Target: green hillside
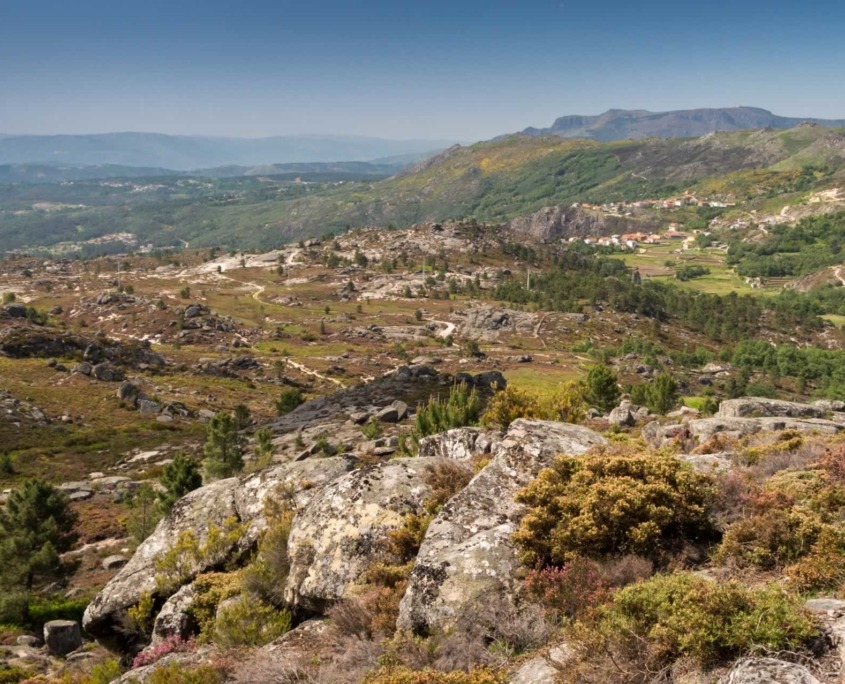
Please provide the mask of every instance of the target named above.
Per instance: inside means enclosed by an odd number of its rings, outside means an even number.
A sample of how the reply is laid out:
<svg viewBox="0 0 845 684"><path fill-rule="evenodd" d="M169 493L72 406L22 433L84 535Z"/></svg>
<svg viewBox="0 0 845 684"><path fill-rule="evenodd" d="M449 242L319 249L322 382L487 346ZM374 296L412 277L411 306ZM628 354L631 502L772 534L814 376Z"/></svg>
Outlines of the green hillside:
<svg viewBox="0 0 845 684"><path fill-rule="evenodd" d="M58 190L49 184L27 192L26 203L12 190L0 188L0 237L9 249L87 239L120 231L132 232L140 242L166 246L188 241L193 246L220 245L233 248L268 247L302 237L361 225L406 226L422 221L473 218L487 222L502 222L547 206L584 202L598 203L669 196L690 187L704 193L729 194L739 201L812 189L845 168L845 132L806 124L790 130L762 130L712 134L696 139L657 139L599 143L593 141L517 135L450 150L396 177L381 181L295 183L288 179L231 179L224 183L206 179L157 179L157 189L144 197L128 191L117 197L112 189L81 183L61 185L61 203L83 205L42 212L20 210Z"/></svg>

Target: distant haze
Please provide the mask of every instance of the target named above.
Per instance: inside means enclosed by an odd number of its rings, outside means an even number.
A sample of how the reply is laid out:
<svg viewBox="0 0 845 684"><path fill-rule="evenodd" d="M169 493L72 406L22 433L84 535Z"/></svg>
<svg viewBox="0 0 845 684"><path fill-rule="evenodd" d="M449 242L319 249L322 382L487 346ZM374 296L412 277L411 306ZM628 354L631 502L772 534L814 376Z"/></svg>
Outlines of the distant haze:
<svg viewBox="0 0 845 684"><path fill-rule="evenodd" d="M20 164L41 163L53 165L115 165L139 167L158 167L177 170L187 170L228 165L251 165L300 162L368 161L389 158L431 154L450 145L453 141L422 140L408 141L348 136L293 136L258 139L173 136L150 133L115 133L94 135L22 136L0 136L0 164Z"/></svg>

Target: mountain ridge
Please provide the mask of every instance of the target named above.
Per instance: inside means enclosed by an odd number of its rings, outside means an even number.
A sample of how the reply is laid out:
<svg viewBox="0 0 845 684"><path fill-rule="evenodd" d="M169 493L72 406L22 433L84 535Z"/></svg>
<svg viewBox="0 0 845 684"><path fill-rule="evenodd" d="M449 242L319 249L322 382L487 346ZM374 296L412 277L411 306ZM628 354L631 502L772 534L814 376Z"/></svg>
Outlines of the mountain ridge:
<svg viewBox="0 0 845 684"><path fill-rule="evenodd" d="M834 120L805 117L788 117L777 115L763 108L744 106L725 108L704 108L658 112L639 110L610 109L600 115L568 115L557 118L549 128L526 128L521 133L532 136L551 135L568 138L586 138L602 142L653 137L661 138L696 137L716 132L766 128L783 129L792 128L802 123L814 123L825 127L836 128L845 126L845 119Z"/></svg>

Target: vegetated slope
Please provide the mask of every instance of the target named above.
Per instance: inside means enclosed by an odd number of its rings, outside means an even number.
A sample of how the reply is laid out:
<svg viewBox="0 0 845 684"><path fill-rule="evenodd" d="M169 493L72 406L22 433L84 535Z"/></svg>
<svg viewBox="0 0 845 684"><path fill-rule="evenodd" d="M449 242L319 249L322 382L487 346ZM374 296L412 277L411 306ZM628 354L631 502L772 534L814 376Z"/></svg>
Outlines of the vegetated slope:
<svg viewBox="0 0 845 684"><path fill-rule="evenodd" d="M237 138L165 135L161 134L128 132L91 135L21 135L0 137L0 164L55 163L67 165L92 165L111 164L129 166L160 167L185 170L233 164L248 165L300 162L330 162L344 159L366 161L397 155L431 153L449 146L453 141L431 140L393 140L355 136L283 136L251 139Z"/></svg>
<svg viewBox="0 0 845 684"><path fill-rule="evenodd" d="M601 202L668 196L700 183L740 172L765 171L774 177L794 181L795 169L814 164L824 164L827 176L845 167L845 133L806 124L788 131L763 130L713 134L692 140L662 139L601 143L593 141L519 135L452 149L412 170L383 181L309 186L298 192L268 192L236 194L222 202L216 197L186 197L177 193L168 201L126 207L73 209L45 216L21 218L7 213L0 217L0 234L34 235L33 230L15 224L36 221L39 236L74 235L73 239L84 239L122 229L134 233L140 241L168 246L189 240L192 246L271 247L293 239L361 225L406 226L425 221L473 218L487 222L502 222L537 211L543 207L581 202Z"/></svg>
<svg viewBox="0 0 845 684"><path fill-rule="evenodd" d="M195 170L190 172L161 168L126 166L107 164L88 166L78 166L39 164L10 164L0 165L0 183L29 184L42 184L84 180L171 177L232 178L248 176L300 177L304 180L320 179L337 180L381 179L391 176L419 159L421 155L404 155L370 162L308 162L277 164L262 164L246 166L228 165Z"/></svg>
<svg viewBox="0 0 845 684"><path fill-rule="evenodd" d="M764 169L777 165L789 166L789 160L800 155L800 164L823 163L842 166L845 155L842 151L845 135L815 126L802 126L790 131L748 131L710 135L692 140L645 140L601 144L592 141L518 135L447 151L437 161L372 186L326 193L296 200L278 226L286 233L308 232L314 224L335 229L346 225L389 224L405 225L420 221L472 217L485 221L504 221L551 205L568 204L576 201L599 202L667 195L683 189L699 181L743 170Z"/></svg>
<svg viewBox="0 0 845 684"><path fill-rule="evenodd" d="M765 128L788 129L807 121L829 127L845 127L845 120L830 120L779 116L761 108L740 106L729 108L712 108L659 112L613 109L596 116L571 115L560 117L548 128L528 128L523 132L529 135L554 135L567 138L588 138L600 141L608 141L624 139L694 137L713 132Z"/></svg>

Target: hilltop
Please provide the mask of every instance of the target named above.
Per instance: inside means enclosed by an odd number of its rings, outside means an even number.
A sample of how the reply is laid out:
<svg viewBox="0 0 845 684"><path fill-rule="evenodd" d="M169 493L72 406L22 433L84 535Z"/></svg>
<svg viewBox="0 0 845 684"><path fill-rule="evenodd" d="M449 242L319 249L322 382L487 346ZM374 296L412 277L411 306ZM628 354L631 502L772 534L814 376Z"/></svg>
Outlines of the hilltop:
<svg viewBox="0 0 845 684"><path fill-rule="evenodd" d="M764 128L787 129L803 123L812 123L832 128L845 126L845 120L827 120L823 119L780 116L764 109L753 107L734 107L730 108L708 108L659 112L652 112L645 110L630 110L612 109L602 114L593 116L571 115L559 117L549 128L527 128L522 132L528 135L552 135L568 138L586 138L602 141L656 137L663 138L681 138L696 137L714 132Z"/></svg>

